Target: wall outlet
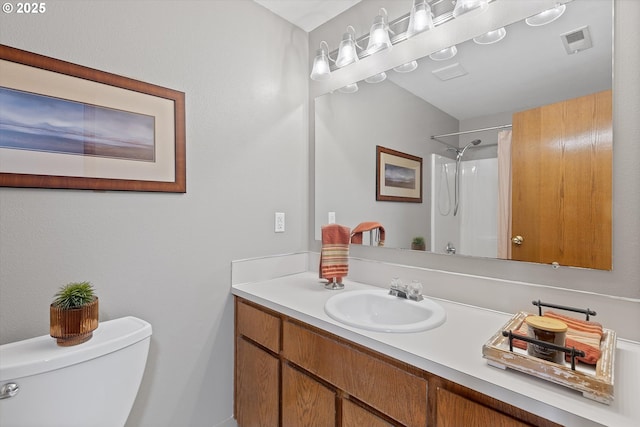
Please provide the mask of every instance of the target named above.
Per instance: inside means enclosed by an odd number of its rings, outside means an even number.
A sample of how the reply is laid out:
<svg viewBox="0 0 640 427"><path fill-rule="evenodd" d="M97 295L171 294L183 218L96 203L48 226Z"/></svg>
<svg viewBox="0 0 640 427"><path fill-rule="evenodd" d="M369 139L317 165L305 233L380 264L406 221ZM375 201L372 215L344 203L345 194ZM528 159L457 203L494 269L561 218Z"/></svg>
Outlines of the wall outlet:
<svg viewBox="0 0 640 427"><path fill-rule="evenodd" d="M328 224L335 224L336 222L336 213L334 212L328 212Z"/></svg>
<svg viewBox="0 0 640 427"><path fill-rule="evenodd" d="M285 231L285 213L281 212L276 212L275 215L275 231L276 233L280 233Z"/></svg>

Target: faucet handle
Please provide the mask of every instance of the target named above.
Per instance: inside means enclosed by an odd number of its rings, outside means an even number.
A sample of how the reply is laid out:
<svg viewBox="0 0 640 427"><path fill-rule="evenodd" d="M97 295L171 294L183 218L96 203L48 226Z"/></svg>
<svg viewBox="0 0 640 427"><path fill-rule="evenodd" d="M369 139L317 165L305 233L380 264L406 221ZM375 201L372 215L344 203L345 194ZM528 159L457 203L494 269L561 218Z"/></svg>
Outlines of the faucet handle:
<svg viewBox="0 0 640 427"><path fill-rule="evenodd" d="M423 288L423 287L422 283L418 282L417 280L413 280L407 287L408 292L409 296L413 297L417 297L422 294Z"/></svg>
<svg viewBox="0 0 640 427"><path fill-rule="evenodd" d="M400 278L396 277L394 277L391 281L390 288L396 290L403 290L406 288L404 284L402 282Z"/></svg>

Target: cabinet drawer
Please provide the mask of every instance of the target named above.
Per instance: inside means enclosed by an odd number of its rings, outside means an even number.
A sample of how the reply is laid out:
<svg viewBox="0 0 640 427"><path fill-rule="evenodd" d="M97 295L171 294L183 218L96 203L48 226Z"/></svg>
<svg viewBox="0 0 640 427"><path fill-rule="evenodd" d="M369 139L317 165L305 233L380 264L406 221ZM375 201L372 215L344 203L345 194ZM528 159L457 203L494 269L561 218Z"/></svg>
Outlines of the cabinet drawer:
<svg viewBox="0 0 640 427"><path fill-rule="evenodd" d="M246 337L256 342L274 352L278 353L280 349L280 326L281 322L280 318L265 312L246 303L241 300L237 299L236 310L236 321L237 333Z"/></svg>
<svg viewBox="0 0 640 427"><path fill-rule="evenodd" d="M409 427L426 425L427 413L427 384L426 380L408 373L382 360L287 321L283 325L283 356L289 360L381 412Z"/></svg>

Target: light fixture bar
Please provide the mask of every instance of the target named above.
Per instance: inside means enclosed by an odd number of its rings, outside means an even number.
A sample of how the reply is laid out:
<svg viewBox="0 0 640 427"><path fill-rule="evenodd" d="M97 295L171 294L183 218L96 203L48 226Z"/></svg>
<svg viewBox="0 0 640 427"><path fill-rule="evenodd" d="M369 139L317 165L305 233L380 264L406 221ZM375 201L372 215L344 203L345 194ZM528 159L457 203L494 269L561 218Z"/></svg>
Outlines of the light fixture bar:
<svg viewBox="0 0 640 427"><path fill-rule="evenodd" d="M392 36L390 39L392 46L408 39L406 34L409 22L410 12L405 14L394 20L389 22L389 28ZM434 28L447 22L453 19L453 10L442 13L433 19ZM365 46L368 44L369 32L356 39L356 45ZM363 49L362 51L357 54L358 58L362 59L372 54ZM428 1L428 2L432 8L446 0L436 0L434 1ZM335 49L328 54L334 58L338 56L339 49ZM335 71L339 68L335 64L330 64L331 71ZM491 3L496 0L489 0L489 3Z"/></svg>

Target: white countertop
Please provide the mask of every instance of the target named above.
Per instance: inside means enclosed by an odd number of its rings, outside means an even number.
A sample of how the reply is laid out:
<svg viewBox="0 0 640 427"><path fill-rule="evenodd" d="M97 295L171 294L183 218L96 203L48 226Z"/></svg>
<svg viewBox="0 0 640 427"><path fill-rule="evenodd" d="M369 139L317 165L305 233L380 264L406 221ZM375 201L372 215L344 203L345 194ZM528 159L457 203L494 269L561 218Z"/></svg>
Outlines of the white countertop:
<svg viewBox="0 0 640 427"><path fill-rule="evenodd" d="M433 330L416 333L379 333L347 326L330 318L324 311L325 301L338 292L363 289L380 289L345 279L345 289L340 291L326 291L315 273L306 272L264 281L232 285L232 293L319 328L495 398L566 426L604 425L613 427L640 426L640 348L639 343L618 339L615 358L614 401L610 406L583 397L581 393L559 385L509 369L504 370L489 366L482 356L482 345L510 319L512 315L439 299L434 299L446 309L447 319L443 325Z"/></svg>

